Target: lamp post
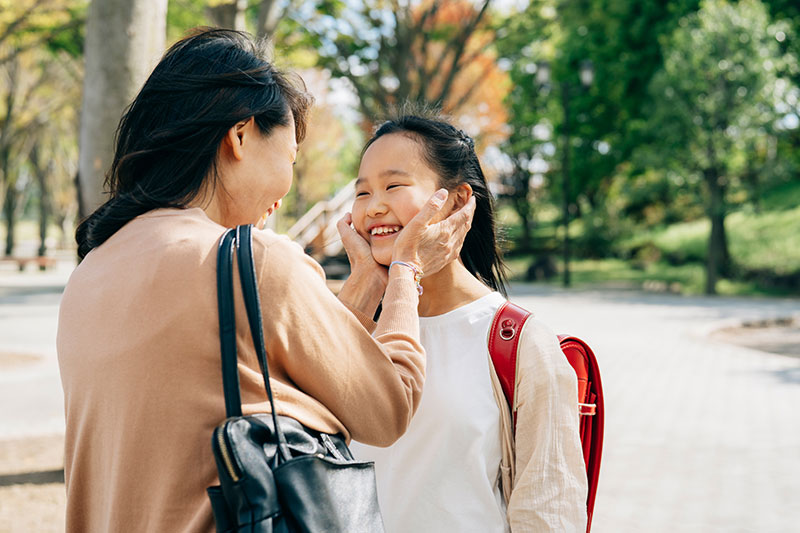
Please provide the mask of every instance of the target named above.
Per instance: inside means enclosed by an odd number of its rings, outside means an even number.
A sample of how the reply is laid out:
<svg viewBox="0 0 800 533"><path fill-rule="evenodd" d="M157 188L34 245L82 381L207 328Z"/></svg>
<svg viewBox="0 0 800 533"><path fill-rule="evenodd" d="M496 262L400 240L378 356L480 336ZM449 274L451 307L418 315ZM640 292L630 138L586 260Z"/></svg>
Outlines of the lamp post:
<svg viewBox="0 0 800 533"><path fill-rule="evenodd" d="M571 215L571 186L570 165L571 143L570 93L575 85L568 80L561 81L561 100L563 112L563 125L562 130L563 138L562 161L562 183L563 205L562 221L564 233L563 244L563 287L569 287L571 283L571 277L569 264L571 252L570 247L570 240L568 231ZM588 88L594 82L594 67L591 60L585 60L580 62L578 77L583 88ZM542 62L537 65L536 80L541 86L548 86L550 78L550 67L548 62Z"/></svg>

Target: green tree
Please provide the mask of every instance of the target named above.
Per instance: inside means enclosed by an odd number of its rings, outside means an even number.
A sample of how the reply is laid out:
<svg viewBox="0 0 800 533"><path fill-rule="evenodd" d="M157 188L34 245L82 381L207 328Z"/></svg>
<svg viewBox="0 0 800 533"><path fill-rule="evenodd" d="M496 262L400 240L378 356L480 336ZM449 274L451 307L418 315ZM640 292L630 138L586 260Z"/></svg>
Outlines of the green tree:
<svg viewBox="0 0 800 533"><path fill-rule="evenodd" d="M757 0L742 0L735 5L723 0L705 0L699 11L681 19L679 28L664 42L664 66L651 82L652 114L649 124L650 144L642 148L653 163L680 173L698 175L703 183L705 212L711 223L707 254L706 293L715 294L717 278L730 272L731 264L725 227L725 217L728 210L727 196L743 175L748 157L736 156L765 136L779 117L777 110L782 90L789 85L776 77L783 59L776 37L777 28L772 25L764 5Z"/></svg>
<svg viewBox="0 0 800 533"><path fill-rule="evenodd" d="M523 12L513 12L499 24L497 45L502 64L508 70L512 87L507 96L505 103L509 110L509 135L500 147L509 160L509 164L499 177L503 185L501 197L509 202L520 219L521 235L515 247L523 252L533 249L532 231L535 221L535 203L532 197L537 177L541 179L546 169L543 165L553 153L552 134L552 101L549 89L537 80L537 72L541 76L542 65L551 61L555 27L555 11L549 1L532 0Z"/></svg>
<svg viewBox="0 0 800 533"><path fill-rule="evenodd" d="M562 177L565 162L569 161L570 195L566 202L578 216L578 206L585 205L606 215L603 200L612 177L622 169L638 144L649 98L648 84L663 62L659 37L672 32L680 17L697 9L699 0L675 0L668 2L631 2L627 0L534 0L521 12L510 13L499 29L498 49L511 77L513 88L508 97L510 135L502 150L513 161L513 170L504 176L509 199L523 222L521 247L526 247L534 217L529 185L532 173L539 173L550 200L564 203ZM589 63L595 76L587 88L580 83L580 70ZM542 78L542 64L550 69L549 75Z"/></svg>
<svg viewBox="0 0 800 533"><path fill-rule="evenodd" d="M303 28L308 42L319 55L319 66L328 69L334 77L348 79L358 96L360 111L369 121L379 118L392 106L407 101L433 105L457 115L491 74L494 62L481 61L490 49L494 40L488 12L491 0L482 0L474 5L466 1L448 1L434 0L422 3L383 0L379 2L323 2L313 12L303 12ZM475 72L474 65L481 65L483 72Z"/></svg>
<svg viewBox="0 0 800 533"><path fill-rule="evenodd" d="M74 69L72 55L78 53L82 39L80 31L87 2L79 0L27 0L16 2L0 1L0 104L0 197L6 234L4 251L9 256L15 248L15 225L30 185L30 170L26 164L35 140L50 117L66 105L75 105L68 99L70 79L62 86L64 69Z"/></svg>

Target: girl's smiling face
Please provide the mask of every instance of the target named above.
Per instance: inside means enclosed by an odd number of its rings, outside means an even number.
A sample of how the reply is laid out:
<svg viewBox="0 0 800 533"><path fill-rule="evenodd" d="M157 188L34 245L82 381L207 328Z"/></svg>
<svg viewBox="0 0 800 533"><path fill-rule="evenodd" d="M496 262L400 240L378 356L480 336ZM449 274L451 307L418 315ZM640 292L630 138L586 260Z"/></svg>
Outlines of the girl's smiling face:
<svg viewBox="0 0 800 533"><path fill-rule="evenodd" d="M439 176L423 161L421 144L408 135L392 133L380 137L368 147L361 161L355 192L356 196L352 211L352 222L355 229L370 245L374 259L380 264L388 266L391 262L394 243L400 231L421 209L427 200L441 187ZM445 207L442 213L450 211Z"/></svg>

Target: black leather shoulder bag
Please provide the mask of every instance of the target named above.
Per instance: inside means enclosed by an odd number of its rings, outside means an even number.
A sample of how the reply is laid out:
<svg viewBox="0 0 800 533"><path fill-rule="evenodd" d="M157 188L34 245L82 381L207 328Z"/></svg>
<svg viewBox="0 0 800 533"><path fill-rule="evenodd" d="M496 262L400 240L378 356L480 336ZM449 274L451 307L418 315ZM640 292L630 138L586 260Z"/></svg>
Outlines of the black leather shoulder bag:
<svg viewBox="0 0 800 533"><path fill-rule="evenodd" d="M277 414L271 389L263 333L261 309L253 258L251 225L227 230L220 241L217 260L217 281L223 382L227 419L214 430L211 442L221 485L207 488L218 532L279 533L287 532L382 533L384 529L378 505L373 462L355 462L342 437L318 432L305 427L295 419ZM234 312L233 267L234 249L237 254L240 276L250 329L263 375L271 413L242 416L237 365L236 324Z"/></svg>

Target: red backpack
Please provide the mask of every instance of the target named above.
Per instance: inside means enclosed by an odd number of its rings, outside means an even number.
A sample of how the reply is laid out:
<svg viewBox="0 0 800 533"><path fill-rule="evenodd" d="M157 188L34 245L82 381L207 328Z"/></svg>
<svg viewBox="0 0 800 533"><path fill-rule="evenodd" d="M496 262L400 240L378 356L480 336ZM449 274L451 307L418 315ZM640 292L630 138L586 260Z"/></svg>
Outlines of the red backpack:
<svg viewBox="0 0 800 533"><path fill-rule="evenodd" d="M587 510L587 533L590 531L599 473L602 451L604 419L604 406L601 379L595 355L587 344L575 337L566 335L559 335L560 347L578 376L578 394L580 421L580 434L588 481ZM505 396L509 404L513 419L513 427L516 428L515 393L519 333L531 312L507 301L498 310L492 323L489 339L489 351Z"/></svg>

